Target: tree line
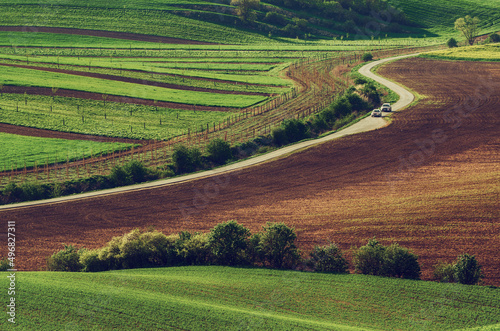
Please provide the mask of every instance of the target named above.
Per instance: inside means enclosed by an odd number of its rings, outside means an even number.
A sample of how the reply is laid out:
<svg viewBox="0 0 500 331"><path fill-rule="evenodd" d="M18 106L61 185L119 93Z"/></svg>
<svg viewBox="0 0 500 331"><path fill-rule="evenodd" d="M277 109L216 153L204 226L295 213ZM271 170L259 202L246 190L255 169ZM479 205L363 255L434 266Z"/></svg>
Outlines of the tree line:
<svg viewBox="0 0 500 331"><path fill-rule="evenodd" d="M93 272L121 269L196 265L249 266L331 273L349 273L349 263L341 249L334 243L321 246L316 246L303 257L295 242L297 236L294 229L283 223L266 223L260 232L252 234L250 230L232 219L218 224L207 233L183 231L169 236L155 230L142 231L136 229L122 236L114 237L104 247L97 249L79 249L71 245L64 245L64 249L53 254L47 260L47 269L52 271ZM352 250L354 273L416 280L420 279L421 271L417 255L396 243L384 247L373 237L366 245ZM454 264L441 263L435 266L434 279L445 282L457 282L470 285L478 283L482 276L481 267L475 257L468 254L460 255Z"/></svg>

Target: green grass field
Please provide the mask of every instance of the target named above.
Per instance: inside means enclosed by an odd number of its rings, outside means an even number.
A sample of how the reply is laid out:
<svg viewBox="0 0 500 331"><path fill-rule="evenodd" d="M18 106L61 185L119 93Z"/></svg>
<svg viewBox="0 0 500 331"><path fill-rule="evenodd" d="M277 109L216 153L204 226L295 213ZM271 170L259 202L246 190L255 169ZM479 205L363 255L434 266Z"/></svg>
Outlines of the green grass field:
<svg viewBox="0 0 500 331"><path fill-rule="evenodd" d="M490 44L486 45L481 45L475 46L454 48L445 50L431 52L420 55L421 57L437 59L450 60L456 60L479 61L500 61L500 44Z"/></svg>
<svg viewBox="0 0 500 331"><path fill-rule="evenodd" d="M0 140L3 146L9 146L9 148L3 148L0 157L0 171L7 170L24 168L24 166L31 167L35 165L40 166L57 162L63 162L75 160L103 154L108 154L116 151L129 149L134 145L122 143L107 143L84 140L69 140L61 139L24 136L0 132Z"/></svg>
<svg viewBox="0 0 500 331"><path fill-rule="evenodd" d="M128 270L94 273L16 272L16 324L20 330L112 330L190 329L221 330L287 330L298 329L321 330L448 330L486 326L500 323L500 297L496 288L393 279L359 275L335 275L286 271L221 267L184 267ZM2 329L8 328L7 317L0 319ZM1 277L1 287L8 288L7 277ZM3 299L7 301L7 294L4 290Z"/></svg>

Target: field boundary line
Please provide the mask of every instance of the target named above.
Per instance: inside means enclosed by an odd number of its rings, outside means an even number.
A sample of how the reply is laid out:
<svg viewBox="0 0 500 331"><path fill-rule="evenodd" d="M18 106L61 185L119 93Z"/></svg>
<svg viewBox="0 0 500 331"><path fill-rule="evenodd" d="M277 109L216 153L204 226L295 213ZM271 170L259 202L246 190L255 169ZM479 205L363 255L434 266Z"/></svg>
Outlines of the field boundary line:
<svg viewBox="0 0 500 331"><path fill-rule="evenodd" d="M168 186L219 175L240 170L289 155L295 152L336 139L346 136L378 129L387 125L387 122L382 118L377 118L369 116L360 121L342 130L333 133L318 139L308 140L284 147L271 152L218 168L172 178L164 179L146 183L120 187L43 200L23 202L19 203L0 206L0 210L17 209L35 206L63 203L67 201L88 199L98 197L151 189ZM392 90L401 97L393 106L393 111L397 111L403 109L412 103L415 98L413 94L401 86L395 83L381 77L370 71L375 67L381 64L418 55L419 53L405 55L387 58L368 63L359 69L360 74L376 81Z"/></svg>

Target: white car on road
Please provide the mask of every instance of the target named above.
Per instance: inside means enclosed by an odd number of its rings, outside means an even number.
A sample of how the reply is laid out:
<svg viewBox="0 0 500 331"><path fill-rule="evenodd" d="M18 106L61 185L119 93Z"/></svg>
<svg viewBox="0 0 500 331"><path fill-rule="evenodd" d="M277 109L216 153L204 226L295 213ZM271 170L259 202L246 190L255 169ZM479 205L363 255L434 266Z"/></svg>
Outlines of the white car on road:
<svg viewBox="0 0 500 331"><path fill-rule="evenodd" d="M371 114L372 117L382 117L382 113L380 109L374 109Z"/></svg>
<svg viewBox="0 0 500 331"><path fill-rule="evenodd" d="M390 104L388 103L384 103L381 108L381 111L384 112L391 112L392 110L392 108Z"/></svg>

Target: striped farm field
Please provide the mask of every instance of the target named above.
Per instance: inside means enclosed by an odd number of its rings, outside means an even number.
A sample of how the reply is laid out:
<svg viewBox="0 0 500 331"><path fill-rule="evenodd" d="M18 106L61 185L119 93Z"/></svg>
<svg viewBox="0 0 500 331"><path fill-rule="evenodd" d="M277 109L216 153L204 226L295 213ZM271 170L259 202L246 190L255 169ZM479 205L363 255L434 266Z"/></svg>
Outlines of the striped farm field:
<svg viewBox="0 0 500 331"><path fill-rule="evenodd" d="M2 67L2 79L4 85L29 86L53 88L52 87L103 94L169 102L197 105L224 107L230 107L243 108L260 102L266 100L263 97L242 95L237 98L228 98L226 96L213 93L179 90L107 80L85 77L62 73L47 72L31 69L11 67Z"/></svg>

